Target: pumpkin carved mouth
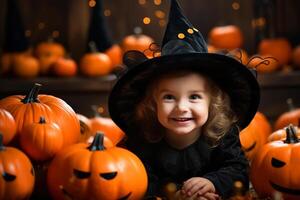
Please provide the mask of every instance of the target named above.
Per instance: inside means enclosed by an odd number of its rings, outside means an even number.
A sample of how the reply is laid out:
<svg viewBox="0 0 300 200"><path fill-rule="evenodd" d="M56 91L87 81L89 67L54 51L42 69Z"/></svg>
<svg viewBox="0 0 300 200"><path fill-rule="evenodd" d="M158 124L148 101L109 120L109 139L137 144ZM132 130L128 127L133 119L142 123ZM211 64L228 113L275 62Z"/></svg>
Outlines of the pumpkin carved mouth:
<svg viewBox="0 0 300 200"><path fill-rule="evenodd" d="M300 190L295 189L291 189L283 187L274 183L270 181L269 181L272 187L276 190L284 193L288 193L294 195L300 195Z"/></svg>
<svg viewBox="0 0 300 200"><path fill-rule="evenodd" d="M127 195L117 200L126 200L130 197L131 193L130 191Z"/></svg>
<svg viewBox="0 0 300 200"><path fill-rule="evenodd" d="M64 195L67 199L73 200L73 198L67 190L65 190L65 189L62 185L61 188L60 188Z"/></svg>
<svg viewBox="0 0 300 200"><path fill-rule="evenodd" d="M256 144L256 142L254 142L250 147L246 148L243 149L245 150L243 151L248 152L255 148Z"/></svg>

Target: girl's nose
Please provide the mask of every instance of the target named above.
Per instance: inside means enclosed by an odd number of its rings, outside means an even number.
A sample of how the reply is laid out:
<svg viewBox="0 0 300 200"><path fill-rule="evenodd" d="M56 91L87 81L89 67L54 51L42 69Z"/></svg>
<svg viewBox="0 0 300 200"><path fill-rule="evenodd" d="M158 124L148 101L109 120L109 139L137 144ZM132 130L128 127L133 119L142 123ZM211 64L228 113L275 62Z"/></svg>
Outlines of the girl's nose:
<svg viewBox="0 0 300 200"><path fill-rule="evenodd" d="M188 105L189 105L187 101L185 100L181 100L179 101L178 101L177 105L177 109L180 111L186 111L188 109Z"/></svg>

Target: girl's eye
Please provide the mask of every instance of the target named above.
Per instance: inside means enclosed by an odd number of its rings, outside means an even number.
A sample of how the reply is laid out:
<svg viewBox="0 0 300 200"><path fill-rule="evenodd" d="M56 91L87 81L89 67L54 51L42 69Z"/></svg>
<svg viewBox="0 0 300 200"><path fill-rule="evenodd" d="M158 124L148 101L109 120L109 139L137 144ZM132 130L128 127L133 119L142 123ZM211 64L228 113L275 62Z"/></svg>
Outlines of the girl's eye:
<svg viewBox="0 0 300 200"><path fill-rule="evenodd" d="M167 94L163 96L163 99L166 100L172 100L176 98L172 95L168 94Z"/></svg>
<svg viewBox="0 0 300 200"><path fill-rule="evenodd" d="M198 94L192 94L191 96L190 94L190 99L194 100L203 98Z"/></svg>

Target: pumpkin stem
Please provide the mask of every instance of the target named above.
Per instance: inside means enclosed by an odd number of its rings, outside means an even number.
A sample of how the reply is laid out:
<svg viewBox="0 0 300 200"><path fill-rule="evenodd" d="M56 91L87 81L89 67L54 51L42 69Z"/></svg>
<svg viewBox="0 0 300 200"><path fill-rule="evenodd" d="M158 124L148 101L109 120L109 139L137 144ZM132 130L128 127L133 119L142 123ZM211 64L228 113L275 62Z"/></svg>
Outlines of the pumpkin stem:
<svg viewBox="0 0 300 200"><path fill-rule="evenodd" d="M39 123L40 124L45 124L46 122L45 117L44 116L40 116Z"/></svg>
<svg viewBox="0 0 300 200"><path fill-rule="evenodd" d="M35 83L33 87L32 87L30 91L21 102L26 103L24 104L29 103L39 103L40 101L38 99L38 94L40 89L42 85L38 83Z"/></svg>
<svg viewBox="0 0 300 200"><path fill-rule="evenodd" d="M94 53L95 53L99 52L97 48L96 43L94 41L90 41L88 44L88 48L89 47L91 52Z"/></svg>
<svg viewBox="0 0 300 200"><path fill-rule="evenodd" d="M0 151L4 150L5 148L5 146L3 144L3 136L1 132L0 134Z"/></svg>
<svg viewBox="0 0 300 200"><path fill-rule="evenodd" d="M292 98L288 98L286 101L288 105L289 111L291 111L295 110L294 104L293 103L293 99Z"/></svg>
<svg viewBox="0 0 300 200"><path fill-rule="evenodd" d="M106 148L104 146L104 134L100 132L97 132L92 143L88 148L90 151L105 150Z"/></svg>
<svg viewBox="0 0 300 200"><path fill-rule="evenodd" d="M284 143L291 144L298 143L299 141L299 140L296 134L296 131L293 125L291 124L287 127L286 128L286 141L285 139Z"/></svg>

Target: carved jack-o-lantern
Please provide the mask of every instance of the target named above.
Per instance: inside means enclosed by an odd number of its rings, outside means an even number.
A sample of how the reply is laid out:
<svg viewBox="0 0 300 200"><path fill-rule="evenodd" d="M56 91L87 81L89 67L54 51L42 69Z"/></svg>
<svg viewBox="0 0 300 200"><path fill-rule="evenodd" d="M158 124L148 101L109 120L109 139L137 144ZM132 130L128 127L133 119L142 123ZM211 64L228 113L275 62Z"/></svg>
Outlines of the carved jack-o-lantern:
<svg viewBox="0 0 300 200"><path fill-rule="evenodd" d="M280 140L271 142L264 145L261 150L254 158L251 163L250 178L254 188L260 197L273 197L274 194L279 192L282 193L283 199L290 199L288 200L300 199L300 174L298 169L300 161L300 144L298 139L295 133L293 126L290 126L286 128L287 135L286 140Z"/></svg>
<svg viewBox="0 0 300 200"><path fill-rule="evenodd" d="M3 146L3 137L0 133L0 173L1 177L0 178L0 199L29 199L34 187L35 180L33 167L29 159L26 155L16 148Z"/></svg>
<svg viewBox="0 0 300 200"><path fill-rule="evenodd" d="M76 144L68 147L56 155L56 156L49 166L47 178L48 188L53 199L60 200L74 199L83 200L99 199L103 200L114 199L131 199L133 200L142 198L146 191L147 185L147 175L144 166L137 156L125 149L117 147L106 148L103 144L103 134L96 134L94 141L90 146L87 144Z"/></svg>

